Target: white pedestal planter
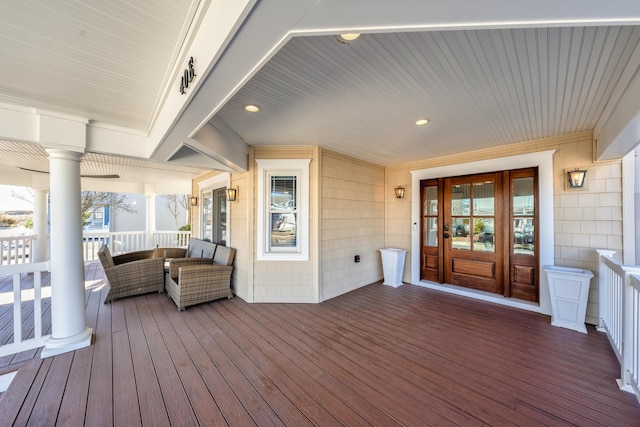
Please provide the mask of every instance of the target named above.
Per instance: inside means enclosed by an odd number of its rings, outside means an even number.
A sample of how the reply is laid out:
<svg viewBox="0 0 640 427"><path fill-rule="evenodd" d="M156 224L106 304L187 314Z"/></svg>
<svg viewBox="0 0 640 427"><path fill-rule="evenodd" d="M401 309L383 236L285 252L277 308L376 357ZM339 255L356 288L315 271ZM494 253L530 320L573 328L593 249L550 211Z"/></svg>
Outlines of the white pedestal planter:
<svg viewBox="0 0 640 427"><path fill-rule="evenodd" d="M590 281L593 276L592 272L588 270L555 266L544 266L544 270L547 274L551 298L552 308L552 325L566 328L586 333L585 320Z"/></svg>
<svg viewBox="0 0 640 427"><path fill-rule="evenodd" d="M392 248L386 248L384 249L380 249L382 259L384 280L383 284L395 287L399 287L403 284L402 279L405 256L408 250Z"/></svg>

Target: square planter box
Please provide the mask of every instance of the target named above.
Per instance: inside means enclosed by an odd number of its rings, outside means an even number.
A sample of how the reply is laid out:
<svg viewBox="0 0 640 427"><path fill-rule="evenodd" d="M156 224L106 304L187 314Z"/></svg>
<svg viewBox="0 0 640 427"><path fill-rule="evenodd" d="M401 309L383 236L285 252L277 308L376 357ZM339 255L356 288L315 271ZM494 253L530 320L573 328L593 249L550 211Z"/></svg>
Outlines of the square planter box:
<svg viewBox="0 0 640 427"><path fill-rule="evenodd" d="M384 249L380 249L383 267L383 272L384 280L383 284L395 287L399 287L403 284L402 279L405 256L408 250L392 248L386 248Z"/></svg>
<svg viewBox="0 0 640 427"><path fill-rule="evenodd" d="M588 270L555 266L544 266L544 271L546 272L549 284L552 308L552 325L566 328L586 333L585 320L590 281L593 276L592 272Z"/></svg>

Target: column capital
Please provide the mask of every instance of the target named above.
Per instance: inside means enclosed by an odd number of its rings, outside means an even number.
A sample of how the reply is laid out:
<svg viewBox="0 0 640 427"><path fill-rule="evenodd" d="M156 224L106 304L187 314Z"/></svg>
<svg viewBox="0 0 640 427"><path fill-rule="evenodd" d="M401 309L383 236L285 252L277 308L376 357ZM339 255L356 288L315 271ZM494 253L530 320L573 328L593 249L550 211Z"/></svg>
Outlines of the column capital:
<svg viewBox="0 0 640 427"><path fill-rule="evenodd" d="M75 161L81 161L83 157L84 153L80 152L67 150L63 149L53 148L45 148L46 151L51 159L55 159Z"/></svg>

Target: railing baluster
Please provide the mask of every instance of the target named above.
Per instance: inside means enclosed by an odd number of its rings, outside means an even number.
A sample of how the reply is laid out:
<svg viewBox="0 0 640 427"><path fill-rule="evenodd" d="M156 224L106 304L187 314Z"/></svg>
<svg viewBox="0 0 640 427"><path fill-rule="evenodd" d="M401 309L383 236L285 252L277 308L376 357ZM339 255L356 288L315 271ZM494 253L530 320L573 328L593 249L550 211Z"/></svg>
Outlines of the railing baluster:
<svg viewBox="0 0 640 427"><path fill-rule="evenodd" d="M14 337L13 342L16 343L22 342L22 317L21 313L22 311L21 284L21 280L20 273L13 273L13 313L14 333Z"/></svg>
<svg viewBox="0 0 640 427"><path fill-rule="evenodd" d="M601 280L599 294L600 298L599 307L599 330L605 332L620 363L621 374L618 382L621 389L635 394L640 402L640 303L640 266L624 266L613 258L614 251L598 250L599 256L599 273Z"/></svg>
<svg viewBox="0 0 640 427"><path fill-rule="evenodd" d="M13 279L13 341L4 345L0 345L0 357L36 348L41 347L49 336L42 336L42 294L41 292L42 280L41 272L50 270L50 262L45 262L0 266L0 275L11 275ZM24 339L22 331L23 327L22 322L22 287L21 282L23 273L33 273L33 302L34 306L33 311L33 319L34 337L29 339Z"/></svg>

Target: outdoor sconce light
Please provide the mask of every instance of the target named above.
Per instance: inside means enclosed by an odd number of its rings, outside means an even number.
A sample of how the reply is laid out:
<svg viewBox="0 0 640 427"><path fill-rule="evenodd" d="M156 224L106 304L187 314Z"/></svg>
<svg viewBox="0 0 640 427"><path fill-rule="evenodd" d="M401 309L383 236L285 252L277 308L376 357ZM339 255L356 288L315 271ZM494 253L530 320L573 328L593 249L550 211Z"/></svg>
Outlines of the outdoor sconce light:
<svg viewBox="0 0 640 427"><path fill-rule="evenodd" d="M400 199L404 198L405 194L405 188L403 187L397 187L394 189L396 198Z"/></svg>
<svg viewBox="0 0 640 427"><path fill-rule="evenodd" d="M577 167L574 171L567 171L568 177L569 188L582 188L584 187L587 170L579 170Z"/></svg>
<svg viewBox="0 0 640 427"><path fill-rule="evenodd" d="M237 194L237 190L232 188L228 188L227 190L226 188L226 193L227 201L233 202L236 201Z"/></svg>
<svg viewBox="0 0 640 427"><path fill-rule="evenodd" d="M194 207L198 205L198 198L196 196L192 196L191 198L190 196L190 204L193 208Z"/></svg>

